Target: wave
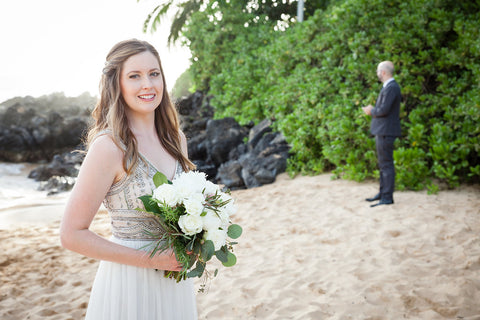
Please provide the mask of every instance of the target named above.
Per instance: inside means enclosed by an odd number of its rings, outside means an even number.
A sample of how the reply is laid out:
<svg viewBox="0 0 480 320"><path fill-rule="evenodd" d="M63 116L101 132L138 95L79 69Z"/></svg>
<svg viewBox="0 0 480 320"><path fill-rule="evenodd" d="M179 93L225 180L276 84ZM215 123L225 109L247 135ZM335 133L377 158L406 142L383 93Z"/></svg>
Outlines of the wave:
<svg viewBox="0 0 480 320"><path fill-rule="evenodd" d="M0 163L0 212L8 208L13 208L21 206L29 206L48 201L47 192L43 191L38 191L39 182L28 178L29 172L39 165L38 164L26 163Z"/></svg>

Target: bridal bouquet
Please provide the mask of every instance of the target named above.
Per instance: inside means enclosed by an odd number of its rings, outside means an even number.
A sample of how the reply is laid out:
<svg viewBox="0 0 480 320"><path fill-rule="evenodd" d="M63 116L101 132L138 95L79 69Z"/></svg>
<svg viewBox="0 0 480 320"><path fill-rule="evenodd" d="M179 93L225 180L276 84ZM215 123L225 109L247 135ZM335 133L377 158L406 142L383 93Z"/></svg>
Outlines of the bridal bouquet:
<svg viewBox="0 0 480 320"><path fill-rule="evenodd" d="M140 197L145 209L137 208L137 210L148 212L156 216L165 232L154 236L158 238L154 243L150 252L151 256L173 247L177 260L184 266L180 272L166 271L164 276L174 278L177 282L190 277L201 277L205 270L207 262L214 256L227 268L236 264L236 257L232 252L235 243L230 240L239 238L243 230L239 225L231 223L230 217L236 210L232 198L229 193L221 191L219 186L207 180L205 174L197 171L190 171L180 175L171 182L162 173L158 172L153 176L153 181L156 188L151 195L145 195ZM214 273L215 277L218 269Z"/></svg>

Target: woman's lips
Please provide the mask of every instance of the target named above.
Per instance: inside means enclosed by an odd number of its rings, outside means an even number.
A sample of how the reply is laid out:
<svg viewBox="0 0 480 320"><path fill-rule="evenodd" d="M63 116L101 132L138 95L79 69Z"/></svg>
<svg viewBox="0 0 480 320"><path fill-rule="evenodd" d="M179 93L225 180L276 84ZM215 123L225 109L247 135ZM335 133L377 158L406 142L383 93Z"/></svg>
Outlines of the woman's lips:
<svg viewBox="0 0 480 320"><path fill-rule="evenodd" d="M143 94L145 95L141 95L137 96L142 100L147 101L153 101L156 95L154 94Z"/></svg>

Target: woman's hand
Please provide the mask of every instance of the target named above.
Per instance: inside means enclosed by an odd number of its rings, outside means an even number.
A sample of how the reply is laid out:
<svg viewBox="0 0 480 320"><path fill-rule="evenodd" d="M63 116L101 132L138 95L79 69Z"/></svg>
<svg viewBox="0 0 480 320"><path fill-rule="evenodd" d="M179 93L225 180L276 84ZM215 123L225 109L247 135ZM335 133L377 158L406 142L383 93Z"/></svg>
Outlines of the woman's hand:
<svg viewBox="0 0 480 320"><path fill-rule="evenodd" d="M156 254L154 257L150 258L151 260L151 268L158 269L158 270L175 271L181 271L183 268L182 264L178 262L172 249L169 249L161 253Z"/></svg>

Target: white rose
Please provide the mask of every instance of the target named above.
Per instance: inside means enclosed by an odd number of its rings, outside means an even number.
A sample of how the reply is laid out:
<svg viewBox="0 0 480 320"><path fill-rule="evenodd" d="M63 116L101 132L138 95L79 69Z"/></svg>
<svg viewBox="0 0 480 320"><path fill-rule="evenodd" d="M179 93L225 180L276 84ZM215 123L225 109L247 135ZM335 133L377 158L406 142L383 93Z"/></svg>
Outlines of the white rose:
<svg viewBox="0 0 480 320"><path fill-rule="evenodd" d="M218 229L216 230L210 230L205 232L204 237L205 240L210 240L214 243L215 251L219 250L223 246L225 245L226 241L226 232L227 231Z"/></svg>
<svg viewBox="0 0 480 320"><path fill-rule="evenodd" d="M153 198L158 200L163 203L167 204L169 206L174 207L178 202L177 193L174 186L170 184L162 184L155 189L153 193Z"/></svg>
<svg viewBox="0 0 480 320"><path fill-rule="evenodd" d="M173 184L182 186L189 189L192 193L196 193L201 192L205 188L206 180L207 182L205 173L196 171L191 171L187 173L182 173L178 178L173 181Z"/></svg>
<svg viewBox="0 0 480 320"><path fill-rule="evenodd" d="M234 200L231 195L230 195L226 193L222 192L219 194L220 196L221 201L230 201L225 205L220 209L224 211L230 216L236 213L237 211L237 209L235 205L234 204Z"/></svg>
<svg viewBox="0 0 480 320"><path fill-rule="evenodd" d="M198 187L199 191L202 191L205 187L207 181L206 176L207 175L203 172L196 171L192 171L188 173L189 179L190 180L192 184Z"/></svg>
<svg viewBox="0 0 480 320"><path fill-rule="evenodd" d="M230 194L223 192L219 192L220 198L224 201L231 200L232 198Z"/></svg>
<svg viewBox="0 0 480 320"><path fill-rule="evenodd" d="M178 223L180 227L184 234L189 235L193 235L198 233L202 231L203 225L203 224L202 220L200 216L195 216L187 214L180 216L179 219Z"/></svg>
<svg viewBox="0 0 480 320"><path fill-rule="evenodd" d="M206 215L202 217L203 223L203 229L207 231L220 229L221 225L221 221L220 219L214 211L208 210L207 209Z"/></svg>
<svg viewBox="0 0 480 320"><path fill-rule="evenodd" d="M215 184L210 181L206 181L205 185L205 189L204 193L207 195L214 195L221 190L219 186Z"/></svg>
<svg viewBox="0 0 480 320"><path fill-rule="evenodd" d="M205 198L204 200L203 194L199 193L195 194L193 194L183 201L183 203L188 214L198 216L204 211L204 204Z"/></svg>
<svg viewBox="0 0 480 320"><path fill-rule="evenodd" d="M192 187L191 185L185 184L175 183L175 180L173 183L177 191L177 196L179 200L179 202L183 203L185 199L189 198L190 197L197 192Z"/></svg>
<svg viewBox="0 0 480 320"><path fill-rule="evenodd" d="M226 205L220 209L228 215L228 216L232 216L233 215L237 212L237 208L233 202L233 200L229 202Z"/></svg>
<svg viewBox="0 0 480 320"><path fill-rule="evenodd" d="M227 230L230 223L230 221L229 214L224 210L220 210L218 213L219 218L221 223L221 228L224 228L222 229Z"/></svg>

